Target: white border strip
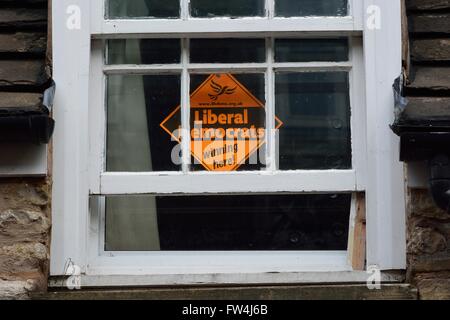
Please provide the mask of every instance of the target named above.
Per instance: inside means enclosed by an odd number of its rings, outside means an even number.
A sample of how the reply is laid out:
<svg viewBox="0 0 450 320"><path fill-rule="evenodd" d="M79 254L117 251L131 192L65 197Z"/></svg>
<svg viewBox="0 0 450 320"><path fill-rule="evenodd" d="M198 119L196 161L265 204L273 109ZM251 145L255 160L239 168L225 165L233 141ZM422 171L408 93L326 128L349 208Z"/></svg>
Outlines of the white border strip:
<svg viewBox="0 0 450 320"><path fill-rule="evenodd" d="M105 173L101 175L101 188L100 193L104 195L115 194L198 194L225 193L246 193L250 192L259 193L282 192L341 192L358 191L356 184L356 174L354 170L341 170L313 171L280 171L275 173L262 171L256 172L246 172L230 174L210 173L175 173L163 175L159 173Z"/></svg>
<svg viewBox="0 0 450 320"><path fill-rule="evenodd" d="M59 0L53 2L53 77L57 85L54 103L54 117L56 124L53 139L53 161L52 232L50 268L52 274L59 274L64 273L64 267L69 259L85 271L86 261L88 219L89 179L88 172L89 160L89 136L88 132L89 112L89 94L91 47L90 26L90 0Z"/></svg>
<svg viewBox="0 0 450 320"><path fill-rule="evenodd" d="M303 18L275 18L268 23L268 18L248 18L234 19L224 18L180 20L138 19L105 20L100 26L96 23L92 33L94 37L111 37L115 35L122 37L134 35L141 35L145 37L152 35L170 34L179 36L188 34L198 36L204 34L206 29L208 34L241 34L243 30L249 33L295 32L360 32L352 17L307 17Z"/></svg>
<svg viewBox="0 0 450 320"><path fill-rule="evenodd" d="M186 274L143 276L121 275L102 276L90 275L83 275L81 278L81 287L123 287L121 286L134 287L163 286L186 285L230 285L253 284L253 285L300 284L353 283L366 283L369 275L363 271L345 271L341 272L313 272L291 273L266 273L214 274L201 275L199 274ZM404 281L404 275L398 274L381 272L381 283L399 283ZM49 288L66 288L66 278L54 277L49 279Z"/></svg>
<svg viewBox="0 0 450 320"><path fill-rule="evenodd" d="M399 159L399 138L390 130L389 125L394 121L394 98L392 88L394 81L402 72L401 6L400 1L372 0L364 0L366 11L366 29L364 33L364 43L366 74L367 137L367 192L366 196L367 206L367 265L376 265L385 270L406 268L406 237L405 180L403 166ZM381 22L378 26L375 22Z"/></svg>

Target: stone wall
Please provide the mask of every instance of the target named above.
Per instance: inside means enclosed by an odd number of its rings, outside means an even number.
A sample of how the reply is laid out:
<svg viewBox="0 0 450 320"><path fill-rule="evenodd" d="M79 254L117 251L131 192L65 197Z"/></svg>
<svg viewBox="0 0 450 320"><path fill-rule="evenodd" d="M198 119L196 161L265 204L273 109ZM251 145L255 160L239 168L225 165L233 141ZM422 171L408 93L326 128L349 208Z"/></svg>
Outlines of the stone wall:
<svg viewBox="0 0 450 320"><path fill-rule="evenodd" d="M420 298L425 299L450 299L450 215L442 210L438 209L434 204L427 190L413 189L409 190L410 196L408 219L408 241L407 245L409 266L408 267L409 279L418 289Z"/></svg>
<svg viewBox="0 0 450 320"><path fill-rule="evenodd" d="M48 269L49 249L50 211L49 183L44 179L35 179L17 180L0 180L0 299L11 298L26 298L29 292L46 290Z"/></svg>
<svg viewBox="0 0 450 320"><path fill-rule="evenodd" d="M48 178L35 178L13 179L0 178L0 299L23 299L28 298L31 292L40 292L46 290L48 270L49 253L50 213L50 183ZM34 108L41 103L43 90L48 86L49 78L49 70L47 60L47 29L48 13L47 0L0 0L0 108L27 110L27 108Z"/></svg>
<svg viewBox="0 0 450 320"><path fill-rule="evenodd" d="M423 110L424 115L432 110L441 110L440 115L449 116L450 94L450 0L405 0L408 16L410 48L409 79L406 89L411 108ZM418 289L420 299L450 299L450 215L435 206L427 190L411 189L408 196L408 244L408 278Z"/></svg>

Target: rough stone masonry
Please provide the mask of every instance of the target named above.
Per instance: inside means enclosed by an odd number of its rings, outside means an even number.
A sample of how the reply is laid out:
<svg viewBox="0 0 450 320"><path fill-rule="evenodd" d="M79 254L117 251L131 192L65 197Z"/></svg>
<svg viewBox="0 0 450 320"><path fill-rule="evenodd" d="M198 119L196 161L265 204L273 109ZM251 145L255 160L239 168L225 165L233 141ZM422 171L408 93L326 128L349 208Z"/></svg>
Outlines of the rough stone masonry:
<svg viewBox="0 0 450 320"><path fill-rule="evenodd" d="M450 0L405 0L409 34L405 41L409 38L410 55L410 63L405 60L405 66L409 71L409 82L405 90L408 96L409 102L408 107L417 110L422 110L425 115L430 109L444 116L449 116L450 94ZM438 209L434 204L428 191L423 189L410 189L407 201L409 207L408 214L408 241L407 245L408 255L408 280L418 287L419 299L450 299L450 214Z"/></svg>
<svg viewBox="0 0 450 320"><path fill-rule="evenodd" d="M46 289L49 255L50 208L49 185L46 179L28 179L24 180L13 179L11 180L1 180L0 185L0 299L13 298L17 299L27 298L29 292Z"/></svg>
<svg viewBox="0 0 450 320"><path fill-rule="evenodd" d="M24 299L29 298L29 293L46 290L49 258L50 210L50 179L46 177L40 179L32 178L22 179L0 178L0 299ZM48 13L48 7L47 0L0 0L0 108L27 110L35 108L42 102L42 93L48 85L50 71L48 58L49 52L47 43Z"/></svg>

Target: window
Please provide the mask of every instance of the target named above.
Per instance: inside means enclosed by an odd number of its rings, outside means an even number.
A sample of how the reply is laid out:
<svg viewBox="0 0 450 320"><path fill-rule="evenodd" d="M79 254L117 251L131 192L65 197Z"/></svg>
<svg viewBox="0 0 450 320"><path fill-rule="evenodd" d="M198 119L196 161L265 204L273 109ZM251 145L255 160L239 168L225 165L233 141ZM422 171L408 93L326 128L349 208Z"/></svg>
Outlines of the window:
<svg viewBox="0 0 450 320"><path fill-rule="evenodd" d="M75 153L79 165L71 177L80 182L68 188L77 191L75 197L62 190L56 205L65 208L59 217L68 217L54 235L69 239L61 234L72 220L79 229L71 231L76 243L56 244L55 255L59 260L51 267L54 274L61 273L61 258L81 264L86 275L139 274L147 275L284 272L343 272L352 270L354 223L366 196L368 220L367 263L384 264L376 245L393 237L380 238L382 217L377 215L384 206L377 203L381 190L369 167L385 162L392 166L393 154L374 151L370 134L380 135L378 125L369 124L368 117L375 114L372 92L364 92L380 79L367 68L380 61L373 41L379 40L363 27L363 1L257 0L217 2L196 0L156 1L149 0L129 1L111 0L93 2L82 9L89 11L91 19L79 34L77 51L87 46L91 50L83 51L82 77L89 85L79 83L87 106L72 110L80 121L76 130L69 122L55 137L56 160L55 183L69 182L69 175L61 170L70 166L69 155ZM383 102L383 116L375 115L379 122L386 123L388 99ZM387 258L385 266L401 266L403 259ZM387 231L392 229L400 218L388 217ZM389 184L398 176L379 173ZM388 240L388 252L402 252ZM61 46L66 40L60 39L59 53L71 54ZM67 147L60 142L64 135L71 137ZM55 64L62 69L63 63L56 58ZM55 13L63 8L56 4ZM60 116L69 121L68 114Z"/></svg>

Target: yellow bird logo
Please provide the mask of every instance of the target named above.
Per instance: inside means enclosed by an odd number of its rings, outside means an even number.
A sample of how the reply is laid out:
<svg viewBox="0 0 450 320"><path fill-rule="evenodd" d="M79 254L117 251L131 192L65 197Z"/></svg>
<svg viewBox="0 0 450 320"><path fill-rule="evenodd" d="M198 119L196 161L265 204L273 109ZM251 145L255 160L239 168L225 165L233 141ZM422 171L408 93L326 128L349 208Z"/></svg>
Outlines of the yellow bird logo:
<svg viewBox="0 0 450 320"><path fill-rule="evenodd" d="M237 87L231 88L228 86L223 86L217 83L212 80L210 85L215 93L216 94L208 94L210 98L214 101L216 101L218 98L219 97L224 94L230 95L234 93L235 93Z"/></svg>

